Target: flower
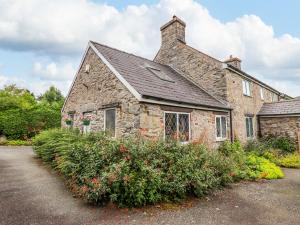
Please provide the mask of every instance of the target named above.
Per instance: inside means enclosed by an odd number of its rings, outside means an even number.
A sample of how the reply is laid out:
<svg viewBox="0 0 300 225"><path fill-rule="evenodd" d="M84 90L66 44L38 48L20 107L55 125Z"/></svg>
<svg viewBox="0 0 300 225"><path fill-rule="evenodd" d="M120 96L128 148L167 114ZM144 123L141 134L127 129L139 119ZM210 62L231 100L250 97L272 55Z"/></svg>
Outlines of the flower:
<svg viewBox="0 0 300 225"><path fill-rule="evenodd" d="M92 179L91 182L92 183L95 185L99 185L99 182L98 177L97 179L96 177Z"/></svg>
<svg viewBox="0 0 300 225"><path fill-rule="evenodd" d="M127 148L123 145L121 143L120 148L121 149L119 149L121 153L123 153L128 152Z"/></svg>
<svg viewBox="0 0 300 225"><path fill-rule="evenodd" d="M82 189L80 189L83 194L86 194L84 193L88 192L89 188L88 190L88 187L85 185L80 188Z"/></svg>

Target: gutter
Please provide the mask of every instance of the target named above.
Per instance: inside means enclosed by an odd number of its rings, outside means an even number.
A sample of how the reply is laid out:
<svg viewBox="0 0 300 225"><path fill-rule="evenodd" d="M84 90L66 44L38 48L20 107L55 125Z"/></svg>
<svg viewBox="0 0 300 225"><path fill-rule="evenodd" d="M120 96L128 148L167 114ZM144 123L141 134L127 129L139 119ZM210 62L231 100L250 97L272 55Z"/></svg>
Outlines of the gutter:
<svg viewBox="0 0 300 225"><path fill-rule="evenodd" d="M229 114L230 118L230 140L232 144L234 141L233 133L233 129L232 114L232 109L230 109L230 116Z"/></svg>
<svg viewBox="0 0 300 225"><path fill-rule="evenodd" d="M151 96L142 96L142 99L141 97L140 102L156 104L163 105L173 106L185 108L196 109L210 111L227 112L228 114L228 111L233 110L230 108L220 107L214 106L198 105L194 105L186 103L173 101L172 103L170 100L162 99L163 98L152 99L148 98Z"/></svg>
<svg viewBox="0 0 300 225"><path fill-rule="evenodd" d="M262 115L264 114L260 115L259 114L256 116L260 117L265 118L270 118L274 117L272 118L281 117L300 117L300 113L292 113L290 114L268 114Z"/></svg>

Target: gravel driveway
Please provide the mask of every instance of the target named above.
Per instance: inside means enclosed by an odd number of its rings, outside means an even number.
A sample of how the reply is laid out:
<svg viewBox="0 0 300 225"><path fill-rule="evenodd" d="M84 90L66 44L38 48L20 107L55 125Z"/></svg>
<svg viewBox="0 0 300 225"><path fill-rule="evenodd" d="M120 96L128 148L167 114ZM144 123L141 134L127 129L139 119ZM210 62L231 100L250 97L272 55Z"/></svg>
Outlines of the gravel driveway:
<svg viewBox="0 0 300 225"><path fill-rule="evenodd" d="M62 180L52 171L35 158L31 147L0 147L0 225L53 224L73 225L78 224L99 224L103 225L118 224L166 224L175 225L179 224L218 225L254 225L258 224L283 225L295 225L300 224L300 170L284 170L286 178L281 180L243 183L235 184L226 189L206 198L189 200L180 205L171 205L165 204L132 210L120 209L113 206L96 207L85 204L82 200L73 198L71 193L66 189Z"/></svg>

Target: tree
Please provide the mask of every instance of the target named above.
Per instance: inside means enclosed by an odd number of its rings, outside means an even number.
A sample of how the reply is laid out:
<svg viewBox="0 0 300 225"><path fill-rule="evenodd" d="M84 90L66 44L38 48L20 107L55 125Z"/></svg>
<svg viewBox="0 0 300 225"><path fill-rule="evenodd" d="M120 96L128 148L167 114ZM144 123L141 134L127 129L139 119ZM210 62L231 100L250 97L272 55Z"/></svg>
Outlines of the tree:
<svg viewBox="0 0 300 225"><path fill-rule="evenodd" d="M52 86L43 94L39 97L39 101L35 98L34 94L26 89L19 88L15 85L11 85L9 86L5 86L4 89L0 90L0 135L4 135L11 139L27 139L32 137L42 130L60 126L61 116L60 112L64 99L60 91L56 88Z"/></svg>
<svg viewBox="0 0 300 225"><path fill-rule="evenodd" d="M62 106L64 101L64 97L61 93L59 89L58 89L53 86L51 86L45 93L38 97L38 100L44 103L47 103L51 105L57 105L61 107Z"/></svg>

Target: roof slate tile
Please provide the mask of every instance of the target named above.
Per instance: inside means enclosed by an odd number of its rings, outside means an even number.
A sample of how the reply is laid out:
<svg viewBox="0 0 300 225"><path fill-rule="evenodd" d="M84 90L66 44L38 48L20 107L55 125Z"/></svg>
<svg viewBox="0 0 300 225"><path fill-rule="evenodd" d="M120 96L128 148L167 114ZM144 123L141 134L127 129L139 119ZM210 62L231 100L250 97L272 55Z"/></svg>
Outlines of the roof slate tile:
<svg viewBox="0 0 300 225"><path fill-rule="evenodd" d="M300 99L294 99L292 100L284 101L269 103L265 103L261 109L258 115L264 116L271 115L283 115L296 114L300 114Z"/></svg>
<svg viewBox="0 0 300 225"><path fill-rule="evenodd" d="M160 64L144 58L130 54L95 42L91 42L96 48L106 59L124 78L135 90L143 96L189 104L218 108L228 109L229 107L209 94L201 88L190 81L168 66ZM156 68L175 82L172 82L161 79L146 68L149 67Z"/></svg>

